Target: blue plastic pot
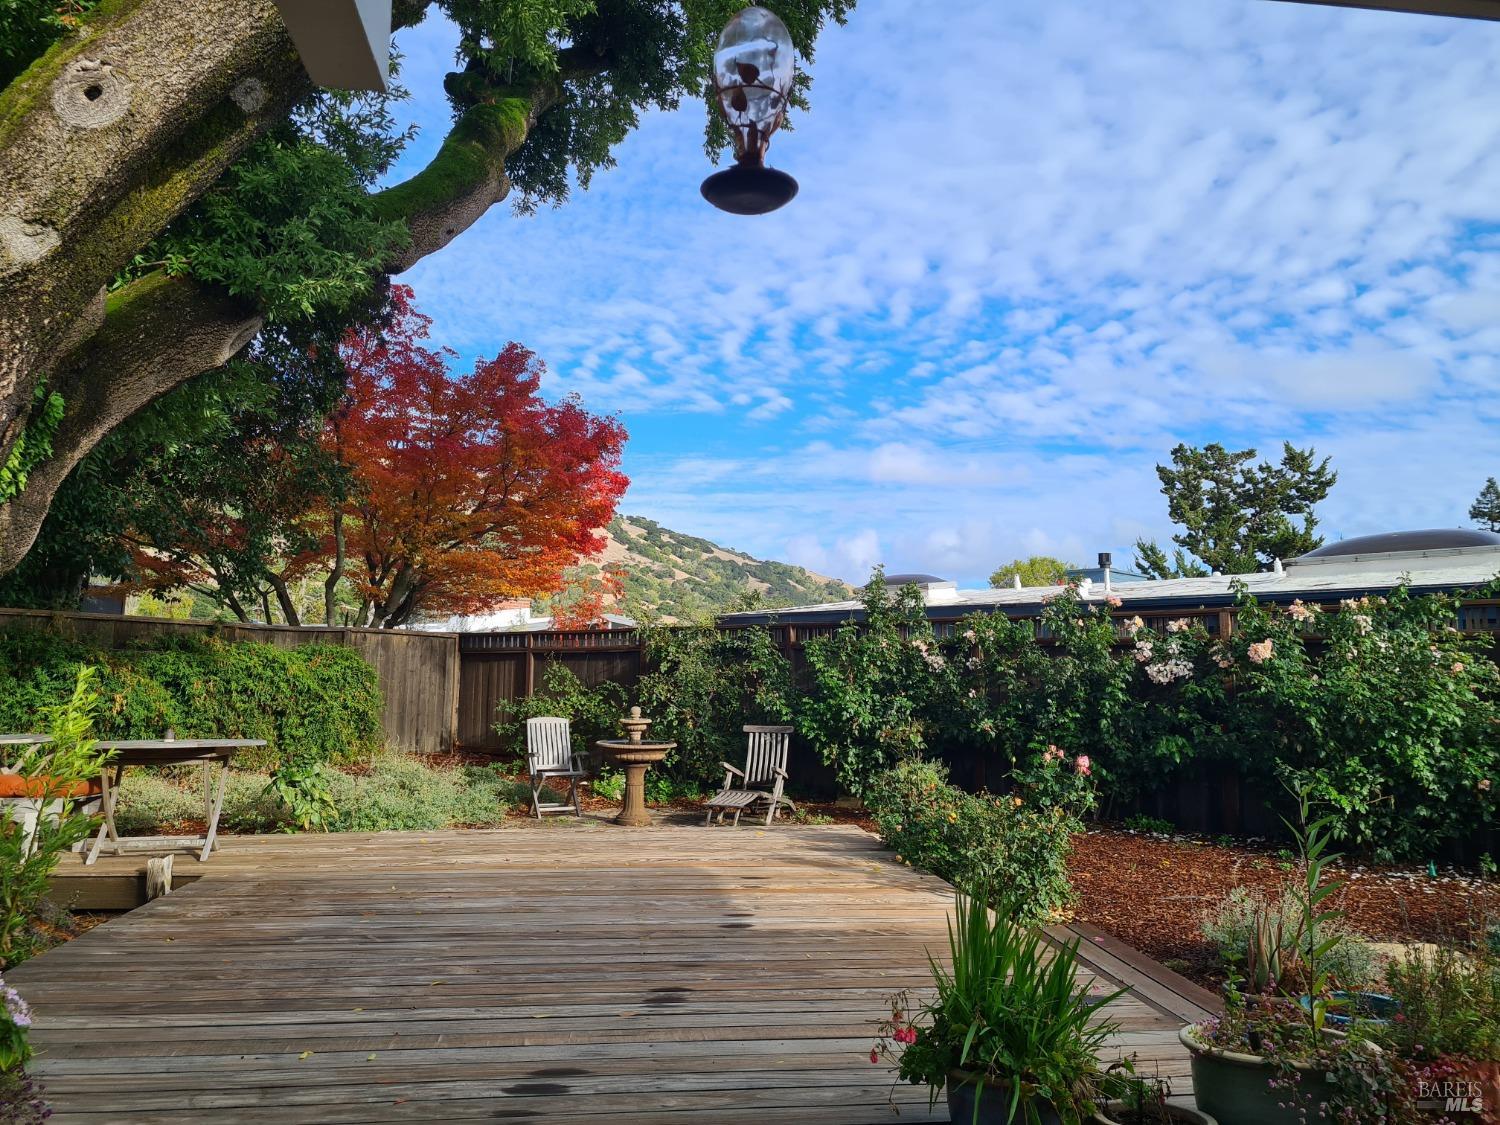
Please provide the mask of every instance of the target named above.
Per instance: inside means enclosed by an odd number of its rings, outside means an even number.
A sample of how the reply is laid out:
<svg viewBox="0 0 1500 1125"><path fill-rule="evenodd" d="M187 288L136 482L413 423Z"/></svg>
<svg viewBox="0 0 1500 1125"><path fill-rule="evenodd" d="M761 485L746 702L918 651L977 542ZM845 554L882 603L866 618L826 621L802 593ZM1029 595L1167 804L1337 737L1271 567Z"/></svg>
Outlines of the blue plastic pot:
<svg viewBox="0 0 1500 1125"><path fill-rule="evenodd" d="M1378 1026L1387 1025L1400 1009L1399 1001L1385 993L1336 991L1330 994L1332 1001L1341 1002L1336 1006L1330 1002L1325 1019L1325 1026L1334 1029L1346 1029L1353 1023ZM1310 996L1301 996L1299 1002L1304 1011L1311 1011L1312 1001Z"/></svg>

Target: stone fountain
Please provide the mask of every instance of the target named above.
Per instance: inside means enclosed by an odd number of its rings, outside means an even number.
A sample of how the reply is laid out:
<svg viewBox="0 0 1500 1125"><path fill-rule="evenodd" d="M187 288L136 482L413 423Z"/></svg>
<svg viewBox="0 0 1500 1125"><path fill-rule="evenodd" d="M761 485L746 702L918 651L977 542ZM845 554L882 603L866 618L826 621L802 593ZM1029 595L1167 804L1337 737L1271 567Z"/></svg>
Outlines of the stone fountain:
<svg viewBox="0 0 1500 1125"><path fill-rule="evenodd" d="M625 770L624 807L613 823L635 827L649 826L654 822L645 802L645 778L647 770L653 765L661 762L668 752L676 747L676 742L649 742L642 739L652 720L642 717L640 706L631 706L628 717L620 720L620 725L626 731L627 738L601 740L596 743L596 747Z"/></svg>

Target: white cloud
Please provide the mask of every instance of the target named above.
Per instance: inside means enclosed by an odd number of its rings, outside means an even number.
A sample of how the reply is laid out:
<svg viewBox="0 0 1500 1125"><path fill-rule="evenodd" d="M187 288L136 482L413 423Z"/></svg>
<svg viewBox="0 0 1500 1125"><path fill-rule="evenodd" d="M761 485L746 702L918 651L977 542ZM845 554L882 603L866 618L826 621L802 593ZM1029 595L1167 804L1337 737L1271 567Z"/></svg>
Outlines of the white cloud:
<svg viewBox="0 0 1500 1125"><path fill-rule="evenodd" d="M632 431L630 508L768 556L780 553L857 580L866 561L978 580L1000 559L1041 550L1086 561L1103 548L1124 559L1135 534L1168 534L1153 467L1178 440L1276 447L1284 437L1332 454L1343 475L1327 513L1345 534L1454 520L1484 477L1500 471L1500 235L1500 26L1290 4L1205 5L1192 0L958 6L935 0L861 0L847 28L831 28L820 45L811 112L772 145L772 162L797 174L803 191L786 210L753 221L714 212L698 199L700 107L648 116L587 194L527 221L497 210L410 274L442 340L475 352L519 338L548 359L551 389L580 391L593 408L622 411ZM418 30L407 69L446 65L437 26Z"/></svg>

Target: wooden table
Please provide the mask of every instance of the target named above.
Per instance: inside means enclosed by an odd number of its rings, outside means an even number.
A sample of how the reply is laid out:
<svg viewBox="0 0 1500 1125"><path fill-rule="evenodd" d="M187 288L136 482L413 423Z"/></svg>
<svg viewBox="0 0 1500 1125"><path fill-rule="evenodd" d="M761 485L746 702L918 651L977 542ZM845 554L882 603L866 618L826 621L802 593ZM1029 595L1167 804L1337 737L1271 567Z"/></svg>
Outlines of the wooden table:
<svg viewBox="0 0 1500 1125"><path fill-rule="evenodd" d="M187 846L202 849L197 859L204 861L214 849L229 767L235 752L240 749L265 746L265 741L256 739L168 739L157 740L118 740L97 742L97 749L116 754L101 776L104 821L84 862L89 865L95 862L106 840L110 842L116 855L123 854L127 842L160 846L161 838L150 837L135 841L123 841L117 833L114 821L119 788L126 766L156 766L202 762L206 828L204 836L186 841ZM217 784L214 777L214 766L218 768Z"/></svg>

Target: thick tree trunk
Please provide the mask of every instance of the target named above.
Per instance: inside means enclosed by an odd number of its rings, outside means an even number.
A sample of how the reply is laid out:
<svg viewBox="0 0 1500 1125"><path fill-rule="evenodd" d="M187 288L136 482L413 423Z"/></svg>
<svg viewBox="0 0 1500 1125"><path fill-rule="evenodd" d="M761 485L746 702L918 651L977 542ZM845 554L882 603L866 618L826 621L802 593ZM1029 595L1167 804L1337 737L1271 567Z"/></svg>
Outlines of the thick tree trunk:
<svg viewBox="0 0 1500 1125"><path fill-rule="evenodd" d="M271 0L119 0L85 22L83 32L59 44L0 94L0 459L7 454L28 407L35 383L98 324L94 311L102 288L137 251L219 177L255 136L311 88Z"/></svg>
<svg viewBox="0 0 1500 1125"><path fill-rule="evenodd" d="M286 624L299 627L302 625L296 606L284 579L280 575L270 574L268 579L284 617Z"/></svg>

